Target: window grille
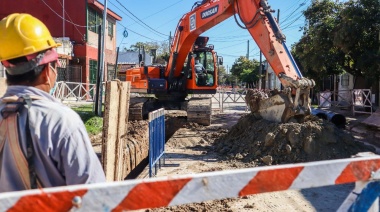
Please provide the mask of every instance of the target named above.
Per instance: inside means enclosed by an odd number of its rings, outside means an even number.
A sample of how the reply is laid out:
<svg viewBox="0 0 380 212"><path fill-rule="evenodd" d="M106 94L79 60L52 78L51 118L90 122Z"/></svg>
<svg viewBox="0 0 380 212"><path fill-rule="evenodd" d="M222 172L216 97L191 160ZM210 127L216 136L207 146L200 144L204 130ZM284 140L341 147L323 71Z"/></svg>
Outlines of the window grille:
<svg viewBox="0 0 380 212"><path fill-rule="evenodd" d="M91 8L88 8L88 29L93 32L98 33L98 28L97 26L102 24L102 18L101 14L100 14L95 10Z"/></svg>
<svg viewBox="0 0 380 212"><path fill-rule="evenodd" d="M108 21L108 34L112 39L113 37L113 26L114 24L112 22Z"/></svg>
<svg viewBox="0 0 380 212"><path fill-rule="evenodd" d="M342 87L348 87L349 85L349 74L345 73L347 74L343 74L341 77L341 83Z"/></svg>

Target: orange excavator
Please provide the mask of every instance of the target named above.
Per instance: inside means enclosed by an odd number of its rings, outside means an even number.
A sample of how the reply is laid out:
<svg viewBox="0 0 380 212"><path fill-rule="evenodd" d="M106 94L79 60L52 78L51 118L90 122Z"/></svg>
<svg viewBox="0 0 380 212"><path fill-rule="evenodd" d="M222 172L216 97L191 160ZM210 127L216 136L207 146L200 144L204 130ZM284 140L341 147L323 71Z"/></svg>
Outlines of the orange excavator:
<svg viewBox="0 0 380 212"><path fill-rule="evenodd" d="M314 81L303 77L285 43L285 38L272 14L273 11L266 0L205 0L195 3L190 12L183 15L178 24L171 46L170 57L167 66L155 65L138 67L126 70L126 80L131 82L131 92L151 94L155 97L147 97L131 98L129 119L143 119L149 111L158 107L165 107L165 109L178 109L187 111L188 120L210 126L211 120L211 98L187 98L189 94L215 94L218 84L218 67L223 63L223 58L217 56L213 46L208 44L208 37L199 36L204 32L234 15L237 25L248 31L264 55L283 85L283 90L268 98L259 97L253 92L249 92L246 97L246 102L251 107L251 112L268 120L278 122L286 122L295 117L302 117L311 112L310 105L310 88L314 86Z"/></svg>

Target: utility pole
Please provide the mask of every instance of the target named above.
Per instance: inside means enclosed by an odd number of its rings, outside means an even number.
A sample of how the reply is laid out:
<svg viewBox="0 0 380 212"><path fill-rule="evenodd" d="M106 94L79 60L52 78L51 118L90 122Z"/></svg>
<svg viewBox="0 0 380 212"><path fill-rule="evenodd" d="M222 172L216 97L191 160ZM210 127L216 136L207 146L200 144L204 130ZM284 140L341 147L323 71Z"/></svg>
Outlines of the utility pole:
<svg viewBox="0 0 380 212"><path fill-rule="evenodd" d="M63 37L65 37L65 0L63 0L62 4L63 3L62 5L63 11L62 10L63 24Z"/></svg>
<svg viewBox="0 0 380 212"><path fill-rule="evenodd" d="M378 105L380 105L380 77L378 78L379 84L379 91L377 101ZM379 35L378 40L379 50L378 54L380 55L380 32L379 30Z"/></svg>
<svg viewBox="0 0 380 212"><path fill-rule="evenodd" d="M248 61L249 59L249 40L247 40L247 54L246 57Z"/></svg>
<svg viewBox="0 0 380 212"><path fill-rule="evenodd" d="M102 116L102 97L103 87L104 69L104 62L105 50L104 46L105 42L105 31L106 27L107 11L107 0L104 0L103 20L101 29L103 29L98 32L101 33L101 37L100 41L101 43L100 52L99 57L100 55L99 62L99 71L98 69L99 74L98 75L99 85L98 90L99 88L99 95L96 103L97 105L97 107L95 107L96 112L98 116Z"/></svg>
<svg viewBox="0 0 380 212"><path fill-rule="evenodd" d="M280 9L278 9L277 16L277 22L279 26L280 18ZM283 86L281 82L279 83L280 85L280 90L283 90ZM275 79L277 78L274 78L274 81L277 81ZM269 68L269 64L268 62L268 66ZM267 69L268 71L268 68Z"/></svg>
<svg viewBox="0 0 380 212"><path fill-rule="evenodd" d="M171 32L170 30L169 39L169 43L168 47L169 49L168 50L170 54L171 45L172 39Z"/></svg>
<svg viewBox="0 0 380 212"><path fill-rule="evenodd" d="M262 76L261 78L262 74L262 53L260 50L260 58L259 73L259 82L258 89L261 90L262 86Z"/></svg>

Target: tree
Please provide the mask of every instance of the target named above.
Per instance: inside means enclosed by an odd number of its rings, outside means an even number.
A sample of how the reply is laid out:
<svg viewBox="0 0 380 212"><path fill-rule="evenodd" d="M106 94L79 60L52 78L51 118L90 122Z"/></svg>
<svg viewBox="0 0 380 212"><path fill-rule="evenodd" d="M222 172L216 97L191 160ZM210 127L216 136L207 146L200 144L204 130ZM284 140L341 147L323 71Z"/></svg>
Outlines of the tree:
<svg viewBox="0 0 380 212"><path fill-rule="evenodd" d="M244 82L250 85L251 85L258 80L260 75L258 69L259 71L259 62L256 60L250 60L245 57L241 56L235 62L232 66L231 69L231 74L239 80L239 81Z"/></svg>
<svg viewBox="0 0 380 212"><path fill-rule="evenodd" d="M379 50L380 16L380 2L377 0L365 0L351 1L353 0L347 2L343 10L341 11L339 23L336 28L337 29L334 34L334 44L343 51L347 59L343 65L344 69L355 76L364 76L368 80L372 79L377 80L380 75L380 54Z"/></svg>
<svg viewBox="0 0 380 212"><path fill-rule="evenodd" d="M137 51L140 49L142 52L143 46L145 52L151 53L151 50L154 49L156 50L156 63L164 64L168 61L169 57L168 47L169 45L167 41L162 41L164 42L136 42L136 43L131 45L129 49L125 48L124 47L124 51Z"/></svg>
<svg viewBox="0 0 380 212"><path fill-rule="evenodd" d="M310 7L306 9L303 13L306 19L306 23L304 27L304 33L299 42L294 45L292 51L295 58L303 72L308 77L313 79L317 82L323 77L328 75L339 74L343 72L343 68L342 65L346 59L344 53L339 48L334 45L334 40L333 35L339 21L338 20L339 14L343 5L330 0L323 0L321 1L314 1Z"/></svg>
<svg viewBox="0 0 380 212"><path fill-rule="evenodd" d="M226 78L226 74L227 76L226 70L224 66L221 65L217 68L219 69L218 74L218 84L220 85L225 84Z"/></svg>
<svg viewBox="0 0 380 212"><path fill-rule="evenodd" d="M362 76L366 78L368 83L371 80L378 80L380 73L380 49L379 42L380 20L380 4L378 0L350 0L345 3L337 3L331 0L323 0L321 1L315 1L304 13L306 19L306 23L304 27L304 33L300 41L294 45L292 50L294 57L308 77L317 81L325 76L347 72L355 76Z"/></svg>

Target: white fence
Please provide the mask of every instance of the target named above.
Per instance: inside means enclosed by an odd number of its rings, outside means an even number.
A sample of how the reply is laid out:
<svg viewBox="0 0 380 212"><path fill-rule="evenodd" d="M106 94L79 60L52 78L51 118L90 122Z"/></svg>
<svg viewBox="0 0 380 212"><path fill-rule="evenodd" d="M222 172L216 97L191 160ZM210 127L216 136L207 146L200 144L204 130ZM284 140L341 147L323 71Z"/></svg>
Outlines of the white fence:
<svg viewBox="0 0 380 212"><path fill-rule="evenodd" d="M57 87L53 95L54 97L59 99L62 101L94 101L95 96L96 92L96 84L85 83L61 81L57 83ZM230 109L233 107L245 108L243 109L248 112L248 108L245 102L245 96L247 92L247 89L229 89L231 90L223 89L218 89L217 94L193 94L189 97L209 97L217 104L213 104L213 109L217 109L222 112L226 109ZM135 94L131 93L131 95L140 95L142 94ZM103 93L105 90L103 87Z"/></svg>
<svg viewBox="0 0 380 212"><path fill-rule="evenodd" d="M353 116L356 113L363 113L372 114L373 103L371 89L352 89L350 90L328 91L318 93L318 106L324 108L336 107L339 108L348 108L352 109Z"/></svg>
<svg viewBox="0 0 380 212"><path fill-rule="evenodd" d="M62 101L74 100L77 101L94 101L94 97L96 92L96 84L83 83L75 82L71 82L59 81L61 82L57 82L57 87L53 95L54 97L59 99Z"/></svg>

